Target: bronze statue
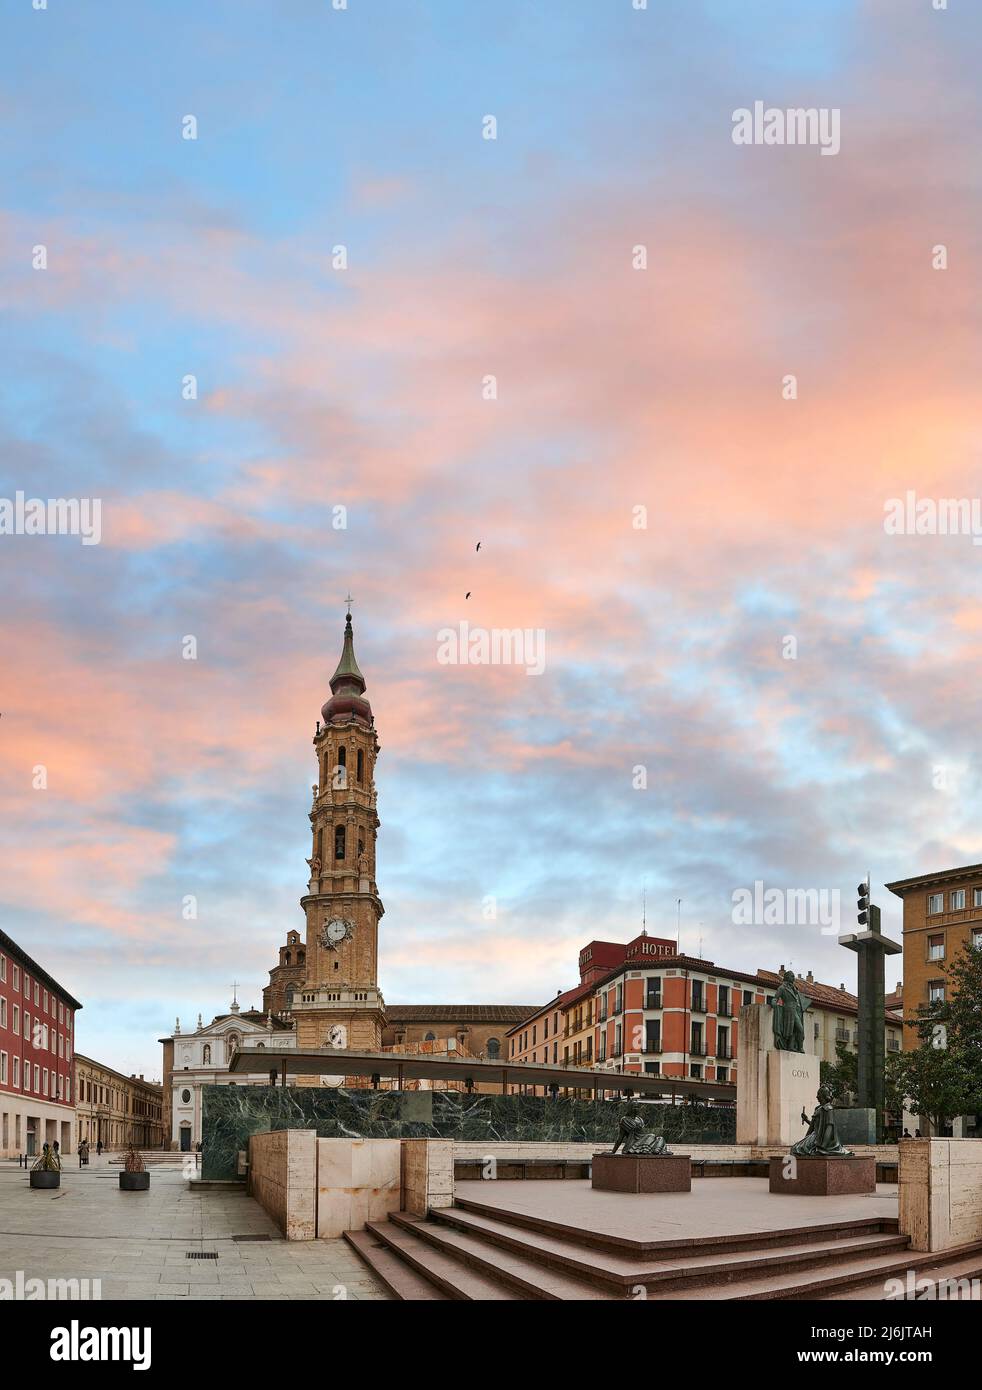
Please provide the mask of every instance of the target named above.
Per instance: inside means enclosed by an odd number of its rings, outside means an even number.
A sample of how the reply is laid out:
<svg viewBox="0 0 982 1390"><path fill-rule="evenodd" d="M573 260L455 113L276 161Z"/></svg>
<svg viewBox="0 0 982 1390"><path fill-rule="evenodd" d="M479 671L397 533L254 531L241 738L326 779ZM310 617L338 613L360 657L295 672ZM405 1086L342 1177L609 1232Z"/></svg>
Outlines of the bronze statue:
<svg viewBox="0 0 982 1390"><path fill-rule="evenodd" d="M784 972L781 983L769 1003L772 1010L774 1043L776 1049L804 1053L804 1014L811 1001L801 996L796 984L794 972L789 970Z"/></svg>
<svg viewBox="0 0 982 1390"><path fill-rule="evenodd" d="M832 1092L822 1085L817 1092L818 1105L809 1121L803 1107L801 1121L809 1126L806 1135L791 1147L790 1154L801 1157L850 1157L854 1154L842 1146L838 1138L835 1125Z"/></svg>
<svg viewBox="0 0 982 1390"><path fill-rule="evenodd" d="M625 1155L672 1156L663 1137L645 1129L645 1120L638 1114L621 1116L619 1123L619 1136L610 1154L616 1154L620 1147Z"/></svg>

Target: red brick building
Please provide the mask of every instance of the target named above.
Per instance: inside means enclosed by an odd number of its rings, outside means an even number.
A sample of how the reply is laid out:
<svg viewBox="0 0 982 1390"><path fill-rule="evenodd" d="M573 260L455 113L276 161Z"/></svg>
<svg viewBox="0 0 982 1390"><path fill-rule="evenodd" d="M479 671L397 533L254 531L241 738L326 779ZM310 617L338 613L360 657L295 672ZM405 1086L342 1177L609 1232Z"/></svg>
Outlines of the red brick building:
<svg viewBox="0 0 982 1390"><path fill-rule="evenodd" d="M74 1127L75 1099L73 1092L74 1012L83 1006L8 936L0 930L0 1156L13 1157L20 1153L39 1153L44 1142L58 1141L63 1153L70 1153L75 1145Z"/></svg>

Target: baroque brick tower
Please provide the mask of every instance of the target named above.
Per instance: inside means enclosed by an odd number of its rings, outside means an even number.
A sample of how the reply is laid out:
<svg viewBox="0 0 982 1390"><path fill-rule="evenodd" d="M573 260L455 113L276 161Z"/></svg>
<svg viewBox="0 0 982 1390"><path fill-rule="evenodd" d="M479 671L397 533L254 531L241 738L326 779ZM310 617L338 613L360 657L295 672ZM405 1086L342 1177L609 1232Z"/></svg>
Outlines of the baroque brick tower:
<svg viewBox="0 0 982 1390"><path fill-rule="evenodd" d="M374 772L379 749L370 703L363 697L367 685L355 659L350 609L346 621L341 659L330 682L331 696L324 706L313 742L318 758L318 777L309 816L313 839L308 888L300 903L306 915L306 971L303 987L293 1002L299 1048L331 1046L378 1050L381 1045L385 1006L377 985L377 926L384 911L375 880L377 817Z"/></svg>

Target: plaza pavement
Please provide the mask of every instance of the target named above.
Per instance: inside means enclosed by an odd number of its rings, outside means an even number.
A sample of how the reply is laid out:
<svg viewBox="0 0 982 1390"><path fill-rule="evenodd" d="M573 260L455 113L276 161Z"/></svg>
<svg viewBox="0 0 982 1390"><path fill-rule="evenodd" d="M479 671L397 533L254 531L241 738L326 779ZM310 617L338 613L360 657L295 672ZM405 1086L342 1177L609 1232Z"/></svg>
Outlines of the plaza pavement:
<svg viewBox="0 0 982 1390"><path fill-rule="evenodd" d="M28 1172L13 1161L0 1161L0 1278L15 1280L18 1269L25 1279L101 1279L101 1299L287 1300L384 1299L390 1295L341 1239L287 1242L261 1207L243 1192L191 1191L179 1168L153 1168L149 1193L121 1192L118 1186L119 1164L93 1154L88 1168L78 1170L74 1156L67 1159L59 1191L30 1190ZM217 1251L218 1260L187 1259L187 1251ZM236 1236L269 1237L263 1240L235 1241Z"/></svg>

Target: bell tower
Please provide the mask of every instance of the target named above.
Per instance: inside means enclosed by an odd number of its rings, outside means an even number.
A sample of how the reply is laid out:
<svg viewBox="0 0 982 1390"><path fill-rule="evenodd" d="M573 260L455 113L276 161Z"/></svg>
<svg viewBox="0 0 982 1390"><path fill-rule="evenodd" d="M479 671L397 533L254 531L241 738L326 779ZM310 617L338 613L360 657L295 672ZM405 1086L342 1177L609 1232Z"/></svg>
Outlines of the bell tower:
<svg viewBox="0 0 982 1390"><path fill-rule="evenodd" d="M384 911L375 879L377 817L374 773L379 746L370 705L364 694L367 685L354 655L352 621L349 605L340 661L330 682L331 696L324 705L313 741L317 759L317 775L309 817L313 834L307 891L300 901L306 917L306 970L303 985L294 999L298 1047L332 1046L379 1050L385 1009L377 984L377 926Z"/></svg>

